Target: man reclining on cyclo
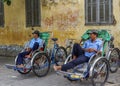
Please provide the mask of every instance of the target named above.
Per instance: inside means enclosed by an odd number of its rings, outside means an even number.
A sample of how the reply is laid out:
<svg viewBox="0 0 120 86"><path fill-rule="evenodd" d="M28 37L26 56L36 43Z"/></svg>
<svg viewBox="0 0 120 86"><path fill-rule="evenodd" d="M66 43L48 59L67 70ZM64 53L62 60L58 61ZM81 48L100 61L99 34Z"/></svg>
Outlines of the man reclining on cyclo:
<svg viewBox="0 0 120 86"><path fill-rule="evenodd" d="M85 42L81 48L80 44L74 44L72 53L73 59L72 61L68 63L61 66L58 66L54 65L54 70L57 71L59 70L66 71L75 67L78 65L89 61L90 57L96 54L97 53L101 53L102 51L102 44L103 44L102 40L101 40L97 38L98 34L96 31L92 31L88 34L90 34L90 39L89 39L86 41Z"/></svg>
<svg viewBox="0 0 120 86"><path fill-rule="evenodd" d="M29 48L25 49L26 50L18 54L17 63L17 67L20 68L24 68L24 63L23 62L24 58L31 58L32 52L36 50L40 47L43 47L43 41L44 40L40 39L39 34L41 33L37 30L32 33L33 34L33 38L29 41L28 47Z"/></svg>

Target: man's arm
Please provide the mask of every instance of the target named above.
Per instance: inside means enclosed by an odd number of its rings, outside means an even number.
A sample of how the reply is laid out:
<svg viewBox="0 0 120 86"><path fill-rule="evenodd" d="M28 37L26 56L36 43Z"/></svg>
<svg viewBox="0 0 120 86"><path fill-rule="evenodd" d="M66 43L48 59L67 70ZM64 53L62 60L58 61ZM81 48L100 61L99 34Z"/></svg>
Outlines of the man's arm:
<svg viewBox="0 0 120 86"><path fill-rule="evenodd" d="M97 52L97 50L90 48L86 48L88 49L82 49L86 52Z"/></svg>

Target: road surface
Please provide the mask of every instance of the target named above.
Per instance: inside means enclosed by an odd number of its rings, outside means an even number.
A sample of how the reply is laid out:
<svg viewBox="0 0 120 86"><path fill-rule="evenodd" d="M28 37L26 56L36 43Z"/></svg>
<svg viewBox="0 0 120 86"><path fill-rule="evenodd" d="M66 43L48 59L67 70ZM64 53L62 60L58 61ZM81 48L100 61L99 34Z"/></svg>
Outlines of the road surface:
<svg viewBox="0 0 120 86"><path fill-rule="evenodd" d="M46 77L39 78L35 76L32 72L26 75L22 75L17 72L14 71L6 68L5 67L4 65L7 64L13 64L14 62L14 58L12 57L4 57L0 56L0 86L91 86L91 83L88 81L79 82L81 81L73 82L71 82L61 76L59 76L55 73L53 69L52 69ZM109 79L105 86L120 86L120 69L116 72L118 73L112 74L110 74Z"/></svg>

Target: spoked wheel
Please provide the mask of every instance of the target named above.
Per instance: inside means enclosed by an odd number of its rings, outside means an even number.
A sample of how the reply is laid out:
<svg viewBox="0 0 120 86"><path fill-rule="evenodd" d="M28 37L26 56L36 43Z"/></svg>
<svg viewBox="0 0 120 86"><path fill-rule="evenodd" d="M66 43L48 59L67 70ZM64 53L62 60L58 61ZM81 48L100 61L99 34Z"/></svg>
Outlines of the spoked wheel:
<svg viewBox="0 0 120 86"><path fill-rule="evenodd" d="M25 59L23 60L24 66L25 68L17 70L20 74L28 74L31 70L30 65L31 67L30 60L26 62ZM15 63L16 62L18 61L17 60L18 56L17 55ZM29 69L28 67L29 65ZM16 64L17 64L18 63L16 63Z"/></svg>
<svg viewBox="0 0 120 86"><path fill-rule="evenodd" d="M110 72L113 73L117 72L118 68L119 68L118 64L119 60L119 49L118 48L114 48L111 52L109 58L110 68Z"/></svg>
<svg viewBox="0 0 120 86"><path fill-rule="evenodd" d="M90 72L91 79L93 86L104 86L104 85L108 78L109 74L109 64L108 60L102 57L102 58L97 59L93 64L91 67Z"/></svg>
<svg viewBox="0 0 120 86"><path fill-rule="evenodd" d="M56 50L55 57L55 61L56 65L63 65L66 59L67 55L67 53L64 47L60 47Z"/></svg>
<svg viewBox="0 0 120 86"><path fill-rule="evenodd" d="M50 67L50 60L48 56L46 54L42 53L37 53L35 56L34 60L33 58L32 67L33 71L36 76L41 77L46 76L48 74Z"/></svg>
<svg viewBox="0 0 120 86"><path fill-rule="evenodd" d="M67 46L69 47L66 47L67 56L71 54L72 47L71 46Z"/></svg>

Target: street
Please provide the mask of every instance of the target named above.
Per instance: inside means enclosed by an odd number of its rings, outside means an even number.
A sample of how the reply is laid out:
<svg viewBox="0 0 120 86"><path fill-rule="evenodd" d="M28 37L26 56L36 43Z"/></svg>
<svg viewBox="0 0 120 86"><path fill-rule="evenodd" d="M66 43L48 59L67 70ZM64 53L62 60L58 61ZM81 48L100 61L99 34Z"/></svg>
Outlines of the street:
<svg viewBox="0 0 120 86"><path fill-rule="evenodd" d="M1 55L0 60L0 86L91 86L89 79L88 81L84 81L80 82L80 81L75 82L71 82L61 76L59 76L55 73L53 69L51 69L51 70L47 76L39 78L32 73L32 72L26 75L22 75L17 72L13 70L7 69L5 66L5 64L13 64L14 62L14 58L12 57L2 57ZM120 86L120 69L116 72L118 73L112 74L110 74L109 79L105 86Z"/></svg>

